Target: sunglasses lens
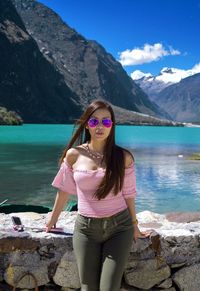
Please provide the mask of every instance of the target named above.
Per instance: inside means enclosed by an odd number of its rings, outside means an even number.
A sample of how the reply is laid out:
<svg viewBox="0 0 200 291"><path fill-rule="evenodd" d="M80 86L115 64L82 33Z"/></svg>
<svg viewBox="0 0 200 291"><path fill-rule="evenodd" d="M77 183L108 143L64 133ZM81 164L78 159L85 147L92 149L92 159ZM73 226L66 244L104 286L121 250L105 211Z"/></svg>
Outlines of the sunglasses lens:
<svg viewBox="0 0 200 291"><path fill-rule="evenodd" d="M103 119L102 122L103 126L107 128L110 128L112 125L112 120L108 119Z"/></svg>
<svg viewBox="0 0 200 291"><path fill-rule="evenodd" d="M92 118L90 118L88 122L88 124L92 129L92 127L96 127L97 126L99 122L98 119Z"/></svg>

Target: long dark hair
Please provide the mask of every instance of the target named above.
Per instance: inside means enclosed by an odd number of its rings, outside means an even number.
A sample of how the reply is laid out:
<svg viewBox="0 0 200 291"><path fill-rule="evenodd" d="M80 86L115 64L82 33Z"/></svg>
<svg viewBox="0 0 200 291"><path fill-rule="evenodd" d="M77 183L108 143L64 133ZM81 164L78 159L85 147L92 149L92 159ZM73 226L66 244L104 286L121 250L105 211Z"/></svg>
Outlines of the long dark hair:
<svg viewBox="0 0 200 291"><path fill-rule="evenodd" d="M86 142L89 142L91 138L89 131L86 127L88 121L90 117L96 110L101 109L106 109L110 112L113 125L112 127L104 148L104 160L106 167L105 175L102 180L98 188L94 194L99 200L106 197L112 189L115 196L122 189L124 178L125 171L125 167L124 154L123 149L115 144L115 116L112 108L110 104L102 100L95 100L88 106L80 118L77 122L75 126L78 126L62 155L60 159L60 163L62 163L67 151L71 148L76 145L80 145Z"/></svg>

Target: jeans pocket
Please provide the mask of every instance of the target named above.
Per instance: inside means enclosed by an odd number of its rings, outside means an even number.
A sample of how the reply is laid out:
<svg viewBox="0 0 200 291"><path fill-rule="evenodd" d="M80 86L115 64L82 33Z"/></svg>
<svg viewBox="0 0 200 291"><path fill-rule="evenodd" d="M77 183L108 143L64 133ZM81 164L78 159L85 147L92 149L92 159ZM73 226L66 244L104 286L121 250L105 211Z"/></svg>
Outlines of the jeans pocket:
<svg viewBox="0 0 200 291"><path fill-rule="evenodd" d="M130 216L126 216L128 217L124 217L124 218L119 220L118 222L117 220L117 228L121 230L127 230L131 228L133 228L132 220Z"/></svg>
<svg viewBox="0 0 200 291"><path fill-rule="evenodd" d="M75 222L75 230L79 232L85 232L85 233L87 232L89 228L88 225L88 221L86 219L79 217L78 216Z"/></svg>

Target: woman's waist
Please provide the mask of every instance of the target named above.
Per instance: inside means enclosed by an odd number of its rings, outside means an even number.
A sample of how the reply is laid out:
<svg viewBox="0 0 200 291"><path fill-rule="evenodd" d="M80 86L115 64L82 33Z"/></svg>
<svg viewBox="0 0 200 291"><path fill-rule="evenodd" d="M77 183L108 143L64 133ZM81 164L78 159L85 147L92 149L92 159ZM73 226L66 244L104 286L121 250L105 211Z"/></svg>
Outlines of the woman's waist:
<svg viewBox="0 0 200 291"><path fill-rule="evenodd" d="M81 223L85 225L88 225L96 227L104 225L106 223L107 227L108 226L114 225L113 226L119 225L119 224L129 220L131 221L131 217L128 208L124 208L126 209L121 210L116 213L109 216L97 217L83 215L80 213L78 213L77 220L80 224Z"/></svg>
<svg viewBox="0 0 200 291"><path fill-rule="evenodd" d="M88 218L95 218L100 219L107 218L105 219L112 217L116 215L127 208L127 204L126 204L125 200L116 201L111 203L99 200L101 201L94 202L88 201L78 201L78 212L79 214Z"/></svg>

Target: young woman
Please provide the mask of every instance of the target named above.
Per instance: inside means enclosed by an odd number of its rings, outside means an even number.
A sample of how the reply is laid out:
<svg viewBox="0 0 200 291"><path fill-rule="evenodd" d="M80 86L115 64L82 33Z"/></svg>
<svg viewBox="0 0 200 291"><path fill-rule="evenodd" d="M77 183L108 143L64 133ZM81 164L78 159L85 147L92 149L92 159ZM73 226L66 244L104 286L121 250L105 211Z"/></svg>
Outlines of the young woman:
<svg viewBox="0 0 200 291"><path fill-rule="evenodd" d="M115 116L112 108L108 103L98 100L91 103L85 111L78 122L78 127L68 145L61 158L61 167L52 184L58 191L51 217L47 224L47 231L49 231L56 223L65 203L67 202L69 194L76 194L78 197L78 212L73 237L73 245L77 262L82 291L119 291L123 273L133 240L146 237L148 234L140 232L136 216L134 199L136 195L134 164L134 159L131 153L115 144Z"/></svg>

